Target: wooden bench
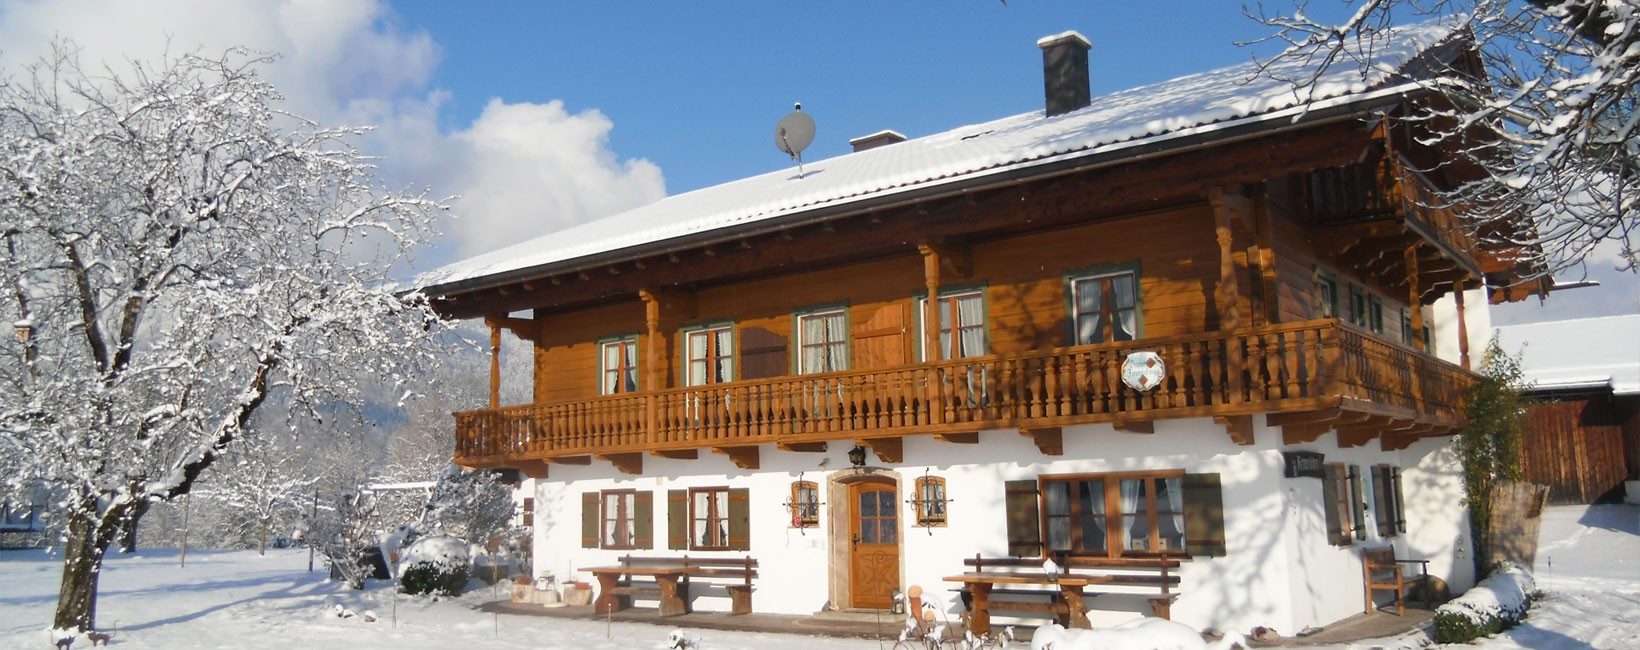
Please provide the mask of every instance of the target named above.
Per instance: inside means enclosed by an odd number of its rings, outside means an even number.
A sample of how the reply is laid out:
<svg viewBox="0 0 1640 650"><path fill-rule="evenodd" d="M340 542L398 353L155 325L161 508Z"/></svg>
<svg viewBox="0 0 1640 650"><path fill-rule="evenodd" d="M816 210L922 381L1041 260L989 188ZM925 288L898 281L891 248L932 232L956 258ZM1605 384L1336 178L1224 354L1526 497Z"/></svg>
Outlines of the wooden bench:
<svg viewBox="0 0 1640 650"><path fill-rule="evenodd" d="M1427 609L1431 604L1427 560L1397 559L1393 547L1363 548L1363 569L1365 608L1367 614L1375 614L1377 610L1373 598L1373 591L1392 591L1394 595L1394 604L1399 615L1405 615L1405 595L1408 589L1423 589L1423 603ZM1416 576L1405 576L1402 564L1420 564L1420 573Z"/></svg>
<svg viewBox="0 0 1640 650"><path fill-rule="evenodd" d="M1087 627L1088 599L1106 595L1130 594L1144 597L1158 617L1169 618L1171 604L1178 594L1179 576L1171 571L1179 566L1178 560L1166 558L1101 558L1073 557L1060 561L1060 575L1055 579L1044 574L1043 560L1032 558L987 558L977 555L963 560L968 572L944 579L964 585L958 590L971 616L970 625L977 635L988 632L991 611L1046 616L1067 627ZM1021 585L1000 588L996 585Z"/></svg>
<svg viewBox="0 0 1640 650"><path fill-rule="evenodd" d="M632 596L651 596L658 599L661 616L678 616L689 612L690 588L692 583L701 582L722 587L731 599L731 614L746 614L751 612L752 581L757 575L757 561L750 557L738 558L644 557L627 555L620 557L620 565L582 569L594 575L600 585L595 607L596 613L606 613L631 607Z"/></svg>

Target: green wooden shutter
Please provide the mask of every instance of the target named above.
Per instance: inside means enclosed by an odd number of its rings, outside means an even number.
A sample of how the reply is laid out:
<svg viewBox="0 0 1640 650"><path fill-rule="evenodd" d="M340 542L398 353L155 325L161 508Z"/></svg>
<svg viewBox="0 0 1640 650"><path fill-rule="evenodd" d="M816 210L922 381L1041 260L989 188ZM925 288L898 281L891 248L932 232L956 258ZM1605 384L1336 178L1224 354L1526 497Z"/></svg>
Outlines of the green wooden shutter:
<svg viewBox="0 0 1640 650"><path fill-rule="evenodd" d="M649 491L638 491L634 497L635 509L634 515L635 531L634 547L641 549L654 549L653 531L654 527L653 514L653 493Z"/></svg>
<svg viewBox="0 0 1640 650"><path fill-rule="evenodd" d="M688 490L669 490L667 500L668 524L668 550L688 550L688 511Z"/></svg>
<svg viewBox="0 0 1640 650"><path fill-rule="evenodd" d="M1036 479L1008 481L1005 484L1006 523L1009 554L1016 557L1038 557L1042 555L1042 537L1039 513L1038 483Z"/></svg>
<svg viewBox="0 0 1640 650"><path fill-rule="evenodd" d="M728 545L731 550L749 550L750 546L749 535L749 490L745 488L729 489L728 516Z"/></svg>
<svg viewBox="0 0 1640 650"><path fill-rule="evenodd" d="M1391 483L1395 516L1395 527L1398 532L1403 533L1407 531L1404 502L1402 494L1402 476L1401 469L1397 467L1390 468L1391 476Z"/></svg>
<svg viewBox="0 0 1640 650"><path fill-rule="evenodd" d="M1344 520L1343 497L1339 488L1343 477L1343 467L1335 462L1325 465L1325 477L1323 481L1323 497L1328 539L1329 544L1336 546L1345 546L1351 544L1345 531Z"/></svg>
<svg viewBox="0 0 1640 650"><path fill-rule="evenodd" d="M1396 516L1393 510L1393 497L1389 469L1387 465L1372 466L1373 498L1374 512L1377 518L1375 523L1379 536L1386 539L1395 536L1396 532L1395 524Z"/></svg>
<svg viewBox="0 0 1640 650"><path fill-rule="evenodd" d="M584 492L582 496L582 548L599 548L599 518L600 497L598 492Z"/></svg>
<svg viewBox="0 0 1640 650"><path fill-rule="evenodd" d="M1198 474L1186 474L1182 482L1185 523L1186 547L1188 555L1221 557L1227 555L1227 548L1221 480L1219 473L1202 473Z"/></svg>
<svg viewBox="0 0 1640 650"><path fill-rule="evenodd" d="M1359 465L1349 465L1348 472L1351 510L1354 535L1358 540L1365 540L1367 529L1365 525L1364 489Z"/></svg>

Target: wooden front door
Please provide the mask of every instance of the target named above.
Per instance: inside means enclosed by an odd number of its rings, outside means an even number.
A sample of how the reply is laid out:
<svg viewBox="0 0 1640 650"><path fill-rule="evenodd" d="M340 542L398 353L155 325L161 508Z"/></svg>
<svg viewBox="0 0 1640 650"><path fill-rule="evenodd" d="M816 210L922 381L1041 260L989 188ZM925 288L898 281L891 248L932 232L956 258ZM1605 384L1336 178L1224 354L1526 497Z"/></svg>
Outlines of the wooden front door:
<svg viewBox="0 0 1640 650"><path fill-rule="evenodd" d="M896 486L892 481L872 480L849 485L851 503L850 606L855 608L888 609L892 604L892 592L899 584L899 527Z"/></svg>

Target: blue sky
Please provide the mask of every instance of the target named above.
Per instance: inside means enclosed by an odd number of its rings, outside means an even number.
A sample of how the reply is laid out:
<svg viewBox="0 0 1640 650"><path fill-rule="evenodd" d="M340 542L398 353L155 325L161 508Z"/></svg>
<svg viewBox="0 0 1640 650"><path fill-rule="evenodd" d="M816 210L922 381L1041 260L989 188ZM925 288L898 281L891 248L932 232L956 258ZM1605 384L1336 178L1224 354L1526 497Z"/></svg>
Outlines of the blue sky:
<svg viewBox="0 0 1640 650"><path fill-rule="evenodd" d="M774 124L799 100L818 126L807 160L847 153L848 139L888 128L915 137L1042 108L1041 56L1036 39L1074 29L1093 41L1091 82L1096 95L1249 60L1279 50L1279 44L1238 47L1268 34L1235 1L1057 2L954 0L942 2L459 2L424 0L82 0L75 2L0 0L0 65L10 70L46 52L53 37L73 38L87 62L153 59L166 50L215 54L234 44L282 55L265 73L288 96L288 109L326 124L370 124L379 127L359 144L382 157L380 175L392 186L429 189L435 196L458 195L440 241L417 257L423 270L683 192L791 165L773 144ZM1590 274L1606 286L1497 310L1501 322L1640 312L1640 280L1596 260ZM1321 20L1342 20L1351 10L1342 1L1312 0L1306 12ZM1269 10L1291 9L1291 3L1270 0Z"/></svg>
<svg viewBox="0 0 1640 650"><path fill-rule="evenodd" d="M608 147L620 155L648 158L665 170L667 191L677 193L779 168L788 163L773 145L773 126L798 100L818 123L816 142L807 154L812 160L848 152L848 139L887 128L915 137L1042 107L1040 37L1074 29L1091 39L1094 95L1248 60L1254 51L1234 44L1266 34L1263 27L1243 17L1240 3L1223 1L1057 2L970 0L943 2L698 3L549 3L497 6L422 0L393 3L402 27L424 29L446 48L432 83L453 93L443 118L447 127L472 121L490 97L537 102L561 99L571 112L595 108L615 122ZM1334 14L1344 16L1342 3L1328 3Z"/></svg>

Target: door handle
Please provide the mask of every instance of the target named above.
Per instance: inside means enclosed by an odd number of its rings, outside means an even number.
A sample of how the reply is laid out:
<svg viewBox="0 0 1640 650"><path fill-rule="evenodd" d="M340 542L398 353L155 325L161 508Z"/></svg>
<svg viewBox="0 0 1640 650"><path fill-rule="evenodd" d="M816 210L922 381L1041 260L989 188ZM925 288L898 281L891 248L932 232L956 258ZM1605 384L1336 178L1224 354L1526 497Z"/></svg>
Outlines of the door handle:
<svg viewBox="0 0 1640 650"><path fill-rule="evenodd" d="M860 538L858 534L854 534L852 537L853 548L857 548L860 542Z"/></svg>

